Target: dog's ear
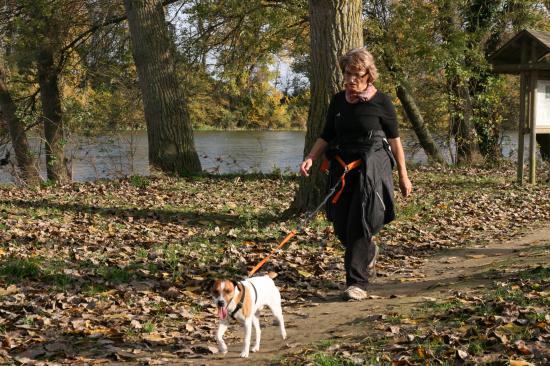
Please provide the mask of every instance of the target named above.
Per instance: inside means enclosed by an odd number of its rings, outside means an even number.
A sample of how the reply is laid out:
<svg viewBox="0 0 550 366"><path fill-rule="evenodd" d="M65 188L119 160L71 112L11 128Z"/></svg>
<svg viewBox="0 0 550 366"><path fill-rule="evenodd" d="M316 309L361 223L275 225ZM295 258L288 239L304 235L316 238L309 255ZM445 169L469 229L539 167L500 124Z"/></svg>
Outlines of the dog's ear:
<svg viewBox="0 0 550 366"><path fill-rule="evenodd" d="M216 280L213 278L208 278L203 281L202 281L200 286L203 292L211 293L215 282Z"/></svg>

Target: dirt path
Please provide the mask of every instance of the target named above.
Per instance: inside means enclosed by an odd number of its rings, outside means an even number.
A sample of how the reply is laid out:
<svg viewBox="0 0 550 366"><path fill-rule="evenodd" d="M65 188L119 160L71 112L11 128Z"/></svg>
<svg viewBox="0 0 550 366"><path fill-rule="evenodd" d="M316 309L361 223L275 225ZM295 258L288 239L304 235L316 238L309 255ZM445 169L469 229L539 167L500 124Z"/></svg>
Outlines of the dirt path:
<svg viewBox="0 0 550 366"><path fill-rule="evenodd" d="M375 314L402 313L431 299L444 299L454 290L465 290L488 285L495 279L491 269L507 270L516 267L535 266L550 262L550 227L545 227L534 231L522 237L504 243L498 242L478 247L453 249L442 251L431 257L420 270L423 277L414 282L403 282L390 277L379 277L369 291L373 298L362 302L343 302L336 291L324 299L314 299L311 307L295 309L285 308L285 316L289 338L284 342L280 338L276 327L270 326L271 317L266 317L262 324L262 348L258 353L252 354L248 360L238 358L242 344L241 340L230 342L228 354L224 357L218 355L204 356L203 358L180 360L181 364L204 365L266 365L282 356L292 348L312 344L320 340L364 334L368 323L367 317ZM238 335L242 334L242 329L235 325L233 331Z"/></svg>

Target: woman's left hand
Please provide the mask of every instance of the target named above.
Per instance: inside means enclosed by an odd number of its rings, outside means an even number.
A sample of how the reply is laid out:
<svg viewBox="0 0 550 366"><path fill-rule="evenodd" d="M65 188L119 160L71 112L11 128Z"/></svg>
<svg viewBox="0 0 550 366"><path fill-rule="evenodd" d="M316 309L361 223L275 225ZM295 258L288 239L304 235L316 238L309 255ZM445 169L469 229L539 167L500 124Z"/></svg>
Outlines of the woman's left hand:
<svg viewBox="0 0 550 366"><path fill-rule="evenodd" d="M412 191L412 184L408 177L409 176L400 176L399 179L399 184L400 190L403 196L406 197L410 195Z"/></svg>

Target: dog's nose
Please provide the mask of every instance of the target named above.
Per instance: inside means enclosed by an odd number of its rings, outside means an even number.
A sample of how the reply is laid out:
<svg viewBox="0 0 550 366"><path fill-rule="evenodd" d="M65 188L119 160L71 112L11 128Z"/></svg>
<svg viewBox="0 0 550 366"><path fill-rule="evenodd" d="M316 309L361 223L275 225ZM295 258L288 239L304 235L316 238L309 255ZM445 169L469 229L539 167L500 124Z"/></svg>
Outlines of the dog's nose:
<svg viewBox="0 0 550 366"><path fill-rule="evenodd" d="M218 300L217 305L219 307L223 307L225 306L225 302L222 300Z"/></svg>

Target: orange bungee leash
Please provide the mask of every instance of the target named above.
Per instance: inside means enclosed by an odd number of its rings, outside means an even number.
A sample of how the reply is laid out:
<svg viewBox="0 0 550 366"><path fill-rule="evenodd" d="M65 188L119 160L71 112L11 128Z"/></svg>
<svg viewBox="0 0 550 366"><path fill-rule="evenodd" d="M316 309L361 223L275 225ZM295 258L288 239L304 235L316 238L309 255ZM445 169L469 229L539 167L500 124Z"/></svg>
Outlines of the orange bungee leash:
<svg viewBox="0 0 550 366"><path fill-rule="evenodd" d="M337 202L341 195L345 186L345 177L348 172L360 166L362 161L363 160L359 159L347 164L336 154L335 158L344 169L344 171L340 178L324 198L322 202L318 205L316 209L308 214L306 216L298 226L298 227L290 232L277 246L248 273L248 277L250 277L256 273L276 252L287 244L297 233L301 232L308 222L312 220L315 216L326 203L329 198L336 192L331 202L334 204ZM325 159L321 165L321 171L325 172L328 171L328 161ZM341 186L338 192L335 190L340 186Z"/></svg>

